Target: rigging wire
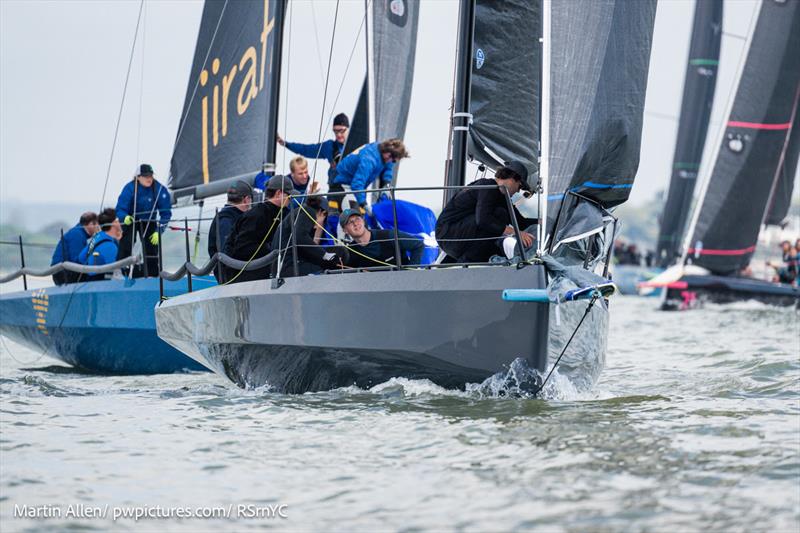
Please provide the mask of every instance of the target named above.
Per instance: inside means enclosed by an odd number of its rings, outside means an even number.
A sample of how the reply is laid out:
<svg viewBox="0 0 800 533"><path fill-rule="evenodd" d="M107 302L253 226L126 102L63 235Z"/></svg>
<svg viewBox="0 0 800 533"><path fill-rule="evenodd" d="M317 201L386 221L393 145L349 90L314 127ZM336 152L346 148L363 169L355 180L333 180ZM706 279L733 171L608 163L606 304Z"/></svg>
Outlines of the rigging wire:
<svg viewBox="0 0 800 533"><path fill-rule="evenodd" d="M291 93L290 86L291 74L291 55L292 33L292 25L293 11L292 4L286 4L289 6L288 29L287 41L286 80L285 100L284 105L285 110L284 117L284 124L283 133L288 136L289 97ZM281 167L285 174L287 153L288 151L284 146L282 163Z"/></svg>
<svg viewBox="0 0 800 533"><path fill-rule="evenodd" d="M142 0L143 4L143 19L142 26L141 63L139 101L139 108L137 128L136 155L135 165L138 165L140 160L140 146L142 125L143 105L143 98L145 74L145 60L146 38L146 5L145 0Z"/></svg>
<svg viewBox="0 0 800 533"><path fill-rule="evenodd" d="M142 16L144 4L144 0L140 0L139 9L136 26L127 69L121 102L120 103L112 146L100 204L100 211L104 203L108 185L117 141L121 122L122 114L124 107L131 70L140 26L142 20Z"/></svg>
<svg viewBox="0 0 800 533"><path fill-rule="evenodd" d="M319 33L316 21L315 1L310 2L311 6L312 16L312 21L314 29L314 33L316 46L316 55L318 62L319 69L320 79L323 84L325 80L321 49L319 39Z"/></svg>

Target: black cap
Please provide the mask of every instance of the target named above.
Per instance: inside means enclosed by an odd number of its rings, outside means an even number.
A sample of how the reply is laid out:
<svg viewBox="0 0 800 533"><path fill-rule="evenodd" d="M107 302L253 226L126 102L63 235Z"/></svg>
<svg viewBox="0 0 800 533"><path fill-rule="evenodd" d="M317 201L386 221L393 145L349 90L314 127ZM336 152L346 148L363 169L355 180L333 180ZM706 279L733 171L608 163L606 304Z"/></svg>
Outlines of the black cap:
<svg viewBox="0 0 800 533"><path fill-rule="evenodd" d="M529 172L526 166L522 162L515 160L505 163L503 168L514 173L520 178L522 190L531 191L531 188L527 181Z"/></svg>
<svg viewBox="0 0 800 533"><path fill-rule="evenodd" d="M243 180L238 180L228 188L227 193L229 199L237 198L241 200L242 199L248 196L252 196L252 187L248 183Z"/></svg>
<svg viewBox="0 0 800 533"><path fill-rule="evenodd" d="M343 113L339 113L334 117L333 122L333 127L339 126L343 126L349 128L350 124L349 119L347 115Z"/></svg>
<svg viewBox="0 0 800 533"><path fill-rule="evenodd" d="M154 173L152 166L148 164L141 164L140 167L138 176L152 176Z"/></svg>
<svg viewBox="0 0 800 533"><path fill-rule="evenodd" d="M266 189L267 191L274 190L282 190L286 194L295 196L301 194L296 189L295 191L293 182L290 177L286 176L275 175L267 181Z"/></svg>
<svg viewBox="0 0 800 533"><path fill-rule="evenodd" d="M339 220L341 227L344 228L349 220L353 216L358 216L363 217L363 215L359 209L347 209L341 213Z"/></svg>

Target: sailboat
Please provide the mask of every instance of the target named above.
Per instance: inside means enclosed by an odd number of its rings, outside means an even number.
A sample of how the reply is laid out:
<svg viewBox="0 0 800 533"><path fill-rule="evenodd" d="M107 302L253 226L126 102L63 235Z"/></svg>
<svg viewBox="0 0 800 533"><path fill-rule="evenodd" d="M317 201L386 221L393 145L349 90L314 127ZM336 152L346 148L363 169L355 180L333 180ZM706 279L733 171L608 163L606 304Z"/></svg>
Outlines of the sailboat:
<svg viewBox="0 0 800 533"><path fill-rule="evenodd" d="M298 393L354 385L367 388L395 377L426 379L443 386L459 388L520 367L542 375L557 356L565 355L559 370L591 385L604 365L609 305L597 282L607 263L615 219L607 210L627 200L638 164L643 109L656 1L604 0L587 4L564 0L501 3L481 0L460 1L457 63L451 131L452 145L443 188L446 196L466 186L468 158L490 171L512 156L538 168L541 206L537 255L533 259L464 265L433 264L415 268L352 269L313 276L261 280L215 287L164 300L155 310L159 337L242 388L267 386L276 391ZM238 3L238 19L221 13L208 1L201 25L231 36L230 42L208 39L212 32L201 29L191 79L196 80L214 58L234 57L241 46L232 36L251 34L250 25L269 14L272 31L267 46L275 60L264 77L272 91L277 87L284 6L280 0ZM373 26L388 20L395 31L415 31L416 24L402 24L403 15L414 16L419 3L398 1L371 3ZM223 182L238 171L224 163L243 156L244 147L220 145L209 151L208 168L218 169L194 193L213 187L215 178ZM376 34L372 45L400 58L415 36L389 50ZM196 156L186 180L201 180L201 158ZM400 86L388 82L380 99L394 99ZM274 146L275 125L266 121L266 146ZM185 121L200 125L202 110L196 107ZM213 98L207 87L200 87L195 98ZM203 129L188 134L199 147ZM373 53L373 62L386 60ZM392 196L406 189L394 188Z"/></svg>
<svg viewBox="0 0 800 533"><path fill-rule="evenodd" d="M725 303L748 300L783 306L796 306L800 301L800 289L754 278L747 273L762 225L779 224L787 215L800 147L800 130L798 126L798 104L800 89L800 2L768 0L761 3L755 27L749 35L746 50L747 56L739 71L735 94L725 115L726 122L710 159L713 164L686 234L680 264L650 284L666 286L663 309L685 309L704 302Z"/></svg>
<svg viewBox="0 0 800 533"><path fill-rule="evenodd" d="M175 296L191 289L191 280L163 281L155 277L143 278L125 278L120 273L143 261L137 254L108 265L94 267L65 262L40 270L24 265L24 251L21 255L21 268L0 278L1 285L22 277L24 290L11 292L4 289L0 295L0 333L36 353L46 355L84 371L119 374L153 374L179 372L187 370L206 371L204 367L158 338L152 309L161 296ZM26 276L47 277L62 270L82 274L112 275L111 279L28 289ZM194 279L195 283L215 284L213 277ZM25 248L20 236L20 249ZM136 216L146 216L150 213L140 213Z"/></svg>

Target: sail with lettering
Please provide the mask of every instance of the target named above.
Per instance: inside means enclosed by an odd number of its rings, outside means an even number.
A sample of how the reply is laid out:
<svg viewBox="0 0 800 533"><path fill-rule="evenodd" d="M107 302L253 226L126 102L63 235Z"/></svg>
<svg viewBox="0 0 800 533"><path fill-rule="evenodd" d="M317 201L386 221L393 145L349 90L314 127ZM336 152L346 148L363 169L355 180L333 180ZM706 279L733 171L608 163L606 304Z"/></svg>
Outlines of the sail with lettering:
<svg viewBox="0 0 800 533"><path fill-rule="evenodd" d="M796 163L797 141L792 142L793 125L796 121L800 81L800 4L797 0L781 1L765 0L761 5L755 28L750 38L750 45L721 138L717 145L713 168L695 214L686 247L686 261L701 266L718 275L736 274L748 265L756 246L760 227L766 216L769 199L787 170ZM789 152L790 147L796 152L793 156Z"/></svg>
<svg viewBox="0 0 800 533"><path fill-rule="evenodd" d="M473 51L469 108L472 115L468 143L469 157L495 170L509 160L521 160L531 173L535 173L538 166L539 145L540 79L541 44L537 36L541 34L541 0L510 0L502 3L492 0L476 0L474 20Z"/></svg>
<svg viewBox="0 0 800 533"><path fill-rule="evenodd" d="M723 0L707 0L696 2L689 53L684 81L683 94L669 188L661 219L657 247L657 258L662 267L666 267L679 257L683 234L686 227L706 139L715 92L720 50Z"/></svg>
<svg viewBox="0 0 800 533"><path fill-rule="evenodd" d="M170 188L176 196L191 194L198 198L224 192L230 180L252 177L265 167L274 164L274 158L280 71L280 56L285 0L209 0L205 3L171 164Z"/></svg>
<svg viewBox="0 0 800 533"><path fill-rule="evenodd" d="M543 131L543 151L548 191L548 232L553 233L552 248L602 230L602 211L627 201L638 169L645 96L656 7L656 0L598 0L591 2L577 2L573 0L550 0L550 28L545 37L550 57L544 64L549 80L543 93ZM590 203L594 209L580 208L580 203Z"/></svg>

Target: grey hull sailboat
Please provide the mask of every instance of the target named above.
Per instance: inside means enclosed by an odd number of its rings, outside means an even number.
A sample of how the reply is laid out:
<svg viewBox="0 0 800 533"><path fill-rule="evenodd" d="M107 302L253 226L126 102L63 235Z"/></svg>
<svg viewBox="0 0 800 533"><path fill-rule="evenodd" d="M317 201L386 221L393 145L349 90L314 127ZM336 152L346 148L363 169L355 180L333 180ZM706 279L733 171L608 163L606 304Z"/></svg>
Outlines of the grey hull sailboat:
<svg viewBox="0 0 800 533"><path fill-rule="evenodd" d="M444 190L454 192L465 185L467 158L492 169L511 156L534 164L541 159L541 222L536 256L523 260L465 265L436 265L327 272L323 275L263 280L215 287L164 301L155 309L159 337L241 387L267 386L281 392L306 392L353 385L368 387L395 377L427 379L446 387L461 387L519 367L544 373L557 355L564 355L558 371L575 375L585 386L595 382L603 366L608 326L608 301L585 280L603 279L591 272L607 264L612 225L606 209L626 200L636 171L655 2L604 1L593 4L594 18L575 12L568 1L504 2L467 0L460 4L459 45L452 134L453 144ZM373 17L392 17L398 27L417 29L406 17L418 17L419 2L373 2ZM507 36L530 49L520 66L518 50L507 42L497 42L498 32L486 32L485 27L517 27L520 16L533 20L521 36ZM523 126L524 138L508 143L516 122ZM198 41L197 56L207 56L208 42ZM583 92L573 90L576 75L585 81ZM506 69L515 62L522 74L513 78ZM559 46L559 63L550 62L550 50ZM573 60L568 73L563 71L561 60ZM581 114L570 108L569 100L580 105ZM548 177L547 166L556 167L553 179ZM589 25L592 42L583 41ZM413 60L404 67L413 73ZM511 118L505 131L500 125ZM493 43L480 40L491 35Z"/></svg>

